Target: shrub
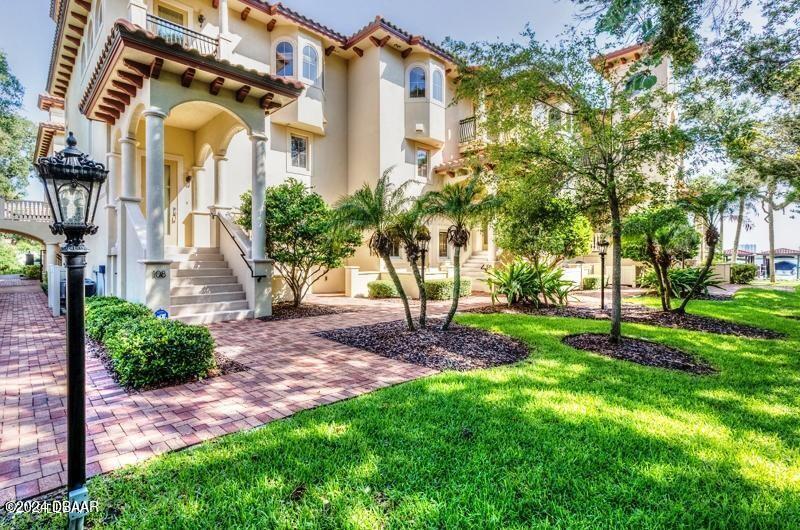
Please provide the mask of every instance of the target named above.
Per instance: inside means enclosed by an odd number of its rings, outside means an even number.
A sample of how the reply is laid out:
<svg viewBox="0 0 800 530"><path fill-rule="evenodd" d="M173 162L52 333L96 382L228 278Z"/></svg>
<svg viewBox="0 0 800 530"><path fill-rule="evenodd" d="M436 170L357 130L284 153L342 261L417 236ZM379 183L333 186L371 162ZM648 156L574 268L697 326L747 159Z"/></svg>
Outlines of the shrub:
<svg viewBox="0 0 800 530"><path fill-rule="evenodd" d="M198 377L203 377L215 366L214 351L214 342L208 329L201 326L191 326L178 321L157 319L153 317L128 320L125 326L118 327L114 333L106 334L105 345L120 383L125 386L136 388L150 387L164 383L179 383Z"/></svg>
<svg viewBox="0 0 800 530"><path fill-rule="evenodd" d="M756 278L758 269L754 264L735 264L731 266L730 275L730 279L731 283L745 285L749 284Z"/></svg>
<svg viewBox="0 0 800 530"><path fill-rule="evenodd" d="M130 302L114 297L89 297L86 302L86 333L93 339L103 343L105 338L121 327L126 326L132 321L148 318L155 318L146 306Z"/></svg>
<svg viewBox="0 0 800 530"><path fill-rule="evenodd" d="M592 290L600 288L600 278L596 276L586 276L583 278L582 289L585 290Z"/></svg>
<svg viewBox="0 0 800 530"><path fill-rule="evenodd" d="M454 280L450 278L446 279L425 280L425 292L428 300L450 300L453 298ZM469 279L461 279L460 284L460 298L472 295L472 281Z"/></svg>
<svg viewBox="0 0 800 530"><path fill-rule="evenodd" d="M541 264L537 265L521 260L517 260L504 266L493 268L488 271L488 283L491 290L493 302L497 302L497 296L502 295L506 296L508 304L521 303L529 303L537 307L542 303L548 303L562 305L567 303L569 294L574 288L572 282L563 279L563 268Z"/></svg>
<svg viewBox="0 0 800 530"><path fill-rule="evenodd" d="M668 273L670 282L672 286L672 296L682 298L686 297L697 279L702 269L697 267L690 267L681 269L670 269ZM657 283L655 273L652 269L648 269L640 278L639 283L641 287L653 290L657 290ZM703 295L709 295L709 287L720 287L719 279L710 271L699 288L698 294Z"/></svg>
<svg viewBox="0 0 800 530"><path fill-rule="evenodd" d="M399 295L393 282L386 280L377 280L367 283L369 298L377 299L378 298L391 298L398 297Z"/></svg>
<svg viewBox="0 0 800 530"><path fill-rule="evenodd" d="M25 265L22 269L22 275L27 279L39 279L40 275L40 271L41 269L40 265Z"/></svg>

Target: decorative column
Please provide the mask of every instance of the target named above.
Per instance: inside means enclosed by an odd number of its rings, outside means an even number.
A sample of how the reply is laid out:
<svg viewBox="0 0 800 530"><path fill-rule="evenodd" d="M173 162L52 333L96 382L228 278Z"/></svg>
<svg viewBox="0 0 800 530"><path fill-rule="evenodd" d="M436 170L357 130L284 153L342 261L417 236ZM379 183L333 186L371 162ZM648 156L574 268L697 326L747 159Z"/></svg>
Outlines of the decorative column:
<svg viewBox="0 0 800 530"><path fill-rule="evenodd" d="M107 154L107 167L109 171L108 181L106 185L106 192L107 200L106 209L108 233L107 248L107 267L105 277L105 292L109 295L116 295L116 287L115 276L117 268L118 215L118 206L121 166L121 155L118 153L111 152Z"/></svg>
<svg viewBox="0 0 800 530"><path fill-rule="evenodd" d="M166 260L164 255L164 121L167 115L157 108L151 108L142 113L145 119L146 135L146 242L145 259L141 261L145 266L145 304L153 310L169 308L170 292L170 260Z"/></svg>
<svg viewBox="0 0 800 530"><path fill-rule="evenodd" d="M45 262L46 270L49 270L49 266L56 265L57 260L57 256L59 245L58 243L46 243Z"/></svg>
<svg viewBox="0 0 800 530"><path fill-rule="evenodd" d="M267 136L260 133L254 133L250 136L252 143L253 152L252 177L252 213L251 236L251 259L253 275L257 277L264 276L260 279L253 278L253 308L255 317L268 316L272 315L272 276L273 260L266 258L265 245L265 209L264 202L265 196L267 156L269 148ZM270 121L268 117L266 121L268 131Z"/></svg>
<svg viewBox="0 0 800 530"><path fill-rule="evenodd" d="M487 229L488 233L487 241L488 245L488 260L493 266L497 259L497 250L495 240L495 234L493 225L490 222Z"/></svg>
<svg viewBox="0 0 800 530"><path fill-rule="evenodd" d="M125 137L120 140L121 156L119 161L121 194L119 198L119 206L117 212L117 235L116 242L117 246L116 281L115 295L123 298L127 298L127 237L128 209L138 209L141 200L137 189L136 164L137 141L132 137Z"/></svg>
<svg viewBox="0 0 800 530"><path fill-rule="evenodd" d="M219 38L218 59L230 59L233 53L233 40L229 28L229 17L228 0L219 0L219 7L220 31Z"/></svg>
<svg viewBox="0 0 800 530"><path fill-rule="evenodd" d="M147 28L147 6L143 0L129 0L128 6L129 20L134 24L143 28Z"/></svg>
<svg viewBox="0 0 800 530"><path fill-rule="evenodd" d="M213 156L214 162L214 174L212 184L212 195L211 193L212 205L209 207L213 215L209 216L210 226L210 247L219 247L219 227L215 215L223 210L229 209L221 206L222 187L226 181L227 173L228 160L224 154L217 154Z"/></svg>

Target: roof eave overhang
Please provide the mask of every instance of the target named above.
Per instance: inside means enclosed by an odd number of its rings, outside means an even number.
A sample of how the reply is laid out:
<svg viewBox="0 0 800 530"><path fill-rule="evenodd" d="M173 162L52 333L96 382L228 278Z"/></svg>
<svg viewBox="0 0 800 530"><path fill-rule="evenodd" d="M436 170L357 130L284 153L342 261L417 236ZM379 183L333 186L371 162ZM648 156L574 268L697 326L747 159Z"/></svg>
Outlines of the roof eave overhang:
<svg viewBox="0 0 800 530"><path fill-rule="evenodd" d="M44 156L47 156L54 137L59 133L63 134L65 131L65 127L60 124L43 122L39 124L34 153L34 158L37 159Z"/></svg>
<svg viewBox="0 0 800 530"><path fill-rule="evenodd" d="M47 87L47 92L60 97L65 97L71 81L73 71L76 65L79 51L85 28L91 8L91 2L84 0L63 0L52 4L53 14L56 21L56 29L48 74Z"/></svg>

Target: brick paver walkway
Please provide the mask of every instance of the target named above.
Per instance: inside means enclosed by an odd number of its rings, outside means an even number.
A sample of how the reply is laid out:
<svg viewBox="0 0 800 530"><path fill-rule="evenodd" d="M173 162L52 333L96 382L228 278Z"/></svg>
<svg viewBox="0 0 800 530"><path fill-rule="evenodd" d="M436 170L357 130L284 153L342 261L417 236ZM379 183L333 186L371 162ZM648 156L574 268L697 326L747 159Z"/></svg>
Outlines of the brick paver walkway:
<svg viewBox="0 0 800 530"><path fill-rule="evenodd" d="M221 353L251 368L246 371L189 384L130 395L117 386L98 359L87 357L87 460L91 476L228 433L249 429L304 409L341 400L393 384L432 374L433 370L378 356L313 336L316 331L402 318L398 304L355 302L358 312L268 323L253 320L210 325ZM64 485L66 453L64 318L53 318L46 307L46 298L37 283L14 283L14 290L0 286L0 393L3 414L0 418L0 501L26 498ZM324 303L351 303L347 299L326 297ZM433 304L432 313L444 308L446 304ZM477 299L470 305L486 303L487 299Z"/></svg>

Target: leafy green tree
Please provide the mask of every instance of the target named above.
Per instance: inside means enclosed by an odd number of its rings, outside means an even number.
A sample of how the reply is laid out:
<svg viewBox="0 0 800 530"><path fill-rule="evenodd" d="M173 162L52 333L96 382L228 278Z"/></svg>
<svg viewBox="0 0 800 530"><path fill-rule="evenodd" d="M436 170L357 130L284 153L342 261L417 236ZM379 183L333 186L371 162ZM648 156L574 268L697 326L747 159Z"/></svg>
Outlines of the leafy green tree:
<svg viewBox="0 0 800 530"><path fill-rule="evenodd" d="M292 293L294 307L299 306L313 285L334 268L342 266L344 259L352 255L361 241L360 233L337 223L333 211L320 196L295 179L289 179L283 184L265 189L265 220L266 250L269 257L275 260L274 266L281 274ZM238 222L249 228L251 221L251 193L242 194L241 215Z"/></svg>
<svg viewBox="0 0 800 530"><path fill-rule="evenodd" d="M443 324L442 329L447 331L457 310L460 296L461 281L460 274L461 265L460 261L461 249L467 245L470 235L470 228L477 223L490 218L497 205L496 197L488 193L479 176L477 174L464 181L453 184L446 184L440 191L430 192L423 198L426 212L431 216L439 217L448 220L451 224L447 232L448 241L454 246L454 283L452 304Z"/></svg>
<svg viewBox="0 0 800 530"><path fill-rule="evenodd" d="M402 286L391 259L392 240L391 229L395 223L398 215L405 211L407 204L405 190L410 180L399 186L393 185L390 180L392 168L388 168L380 177L373 188L367 183L350 195L341 199L335 206L339 222L353 229L363 232L372 232L368 243L371 250L382 259L403 304L407 326L411 332L415 329L407 296Z"/></svg>
<svg viewBox="0 0 800 530"><path fill-rule="evenodd" d="M32 169L32 161L35 138L34 126L30 121L25 119L18 114L24 93L23 87L19 81L10 71L5 54L0 50L0 197L11 199L19 198L27 185L29 175Z"/></svg>
<svg viewBox="0 0 800 530"><path fill-rule="evenodd" d="M422 255L420 244L420 238L430 239L430 232L423 222L425 218L424 208L422 202L418 200L408 209L396 215L390 230L391 237L399 239L404 248L406 258L409 263L419 290L420 305L419 326L424 329L427 325L427 294L423 278L420 272L420 262Z"/></svg>
<svg viewBox="0 0 800 530"><path fill-rule="evenodd" d="M630 82L635 76L652 76L651 58L635 62L624 76L609 76L598 57L602 56L591 39L568 40L552 47L537 43L531 32L527 30L524 43L449 43L459 60L462 76L455 97L475 101L479 121L490 139L500 139L490 143L485 156L495 165L508 156L520 158L527 156L529 164L537 168L531 175L539 175L542 189L568 190L595 225L609 223L612 240L612 314L611 341L619 341L621 337L621 244L622 218L630 208L665 192L667 180L677 172L679 154L687 147L689 139L678 127L663 118L674 97L658 88L634 90ZM543 124L539 115L558 116L557 126Z"/></svg>
<svg viewBox="0 0 800 530"><path fill-rule="evenodd" d="M636 212L627 217L623 226L623 256L634 260L650 263L655 275L656 285L664 312L671 310L671 294L673 290L670 284L670 269L675 262L687 254L695 256L699 247L699 236L689 222L686 213L678 207L655 207Z"/></svg>

